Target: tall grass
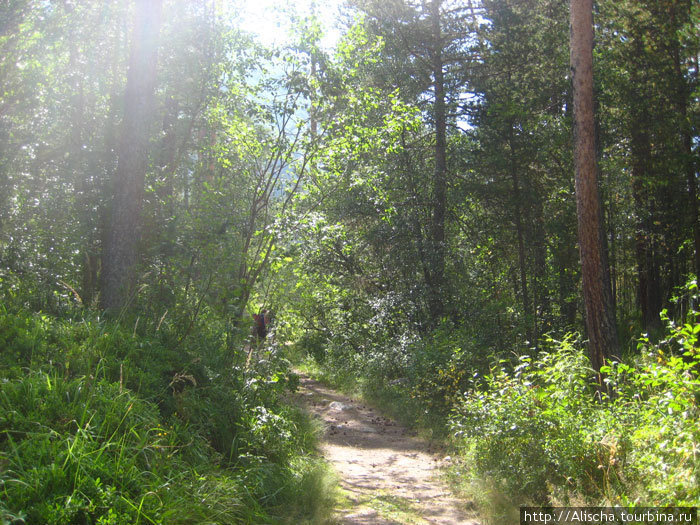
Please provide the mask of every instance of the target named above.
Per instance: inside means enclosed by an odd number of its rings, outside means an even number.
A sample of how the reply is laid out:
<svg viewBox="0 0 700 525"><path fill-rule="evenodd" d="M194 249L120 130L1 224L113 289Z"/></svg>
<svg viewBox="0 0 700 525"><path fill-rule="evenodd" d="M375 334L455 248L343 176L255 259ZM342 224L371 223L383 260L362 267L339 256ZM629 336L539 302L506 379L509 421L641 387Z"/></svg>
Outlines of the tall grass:
<svg viewBox="0 0 700 525"><path fill-rule="evenodd" d="M0 316L0 524L146 524L323 523L333 483L324 464L315 454L316 431L303 414L281 400L290 376L286 364L273 346L265 350L265 359L247 369L237 365L240 355L228 352L219 336L203 327L182 346L175 333L162 328L149 332L125 320L108 322L87 314L81 318L57 318L19 308L1 307Z"/></svg>

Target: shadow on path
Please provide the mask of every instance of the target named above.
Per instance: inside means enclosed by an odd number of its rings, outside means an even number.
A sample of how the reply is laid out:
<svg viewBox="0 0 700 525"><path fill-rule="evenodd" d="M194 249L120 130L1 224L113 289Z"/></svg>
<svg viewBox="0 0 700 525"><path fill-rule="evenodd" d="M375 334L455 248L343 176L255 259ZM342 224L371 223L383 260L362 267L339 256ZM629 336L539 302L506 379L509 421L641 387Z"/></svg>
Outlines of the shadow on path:
<svg viewBox="0 0 700 525"><path fill-rule="evenodd" d="M346 525L405 525L409 524L476 525L476 521L459 508L459 502L451 496L445 485L435 478L441 460L432 453L429 443L419 438L412 432L364 405L326 387L316 381L301 375L297 397L300 404L325 423L325 432L322 445L323 455L331 462L341 478L341 486L346 491L352 507L339 513L339 523Z"/></svg>

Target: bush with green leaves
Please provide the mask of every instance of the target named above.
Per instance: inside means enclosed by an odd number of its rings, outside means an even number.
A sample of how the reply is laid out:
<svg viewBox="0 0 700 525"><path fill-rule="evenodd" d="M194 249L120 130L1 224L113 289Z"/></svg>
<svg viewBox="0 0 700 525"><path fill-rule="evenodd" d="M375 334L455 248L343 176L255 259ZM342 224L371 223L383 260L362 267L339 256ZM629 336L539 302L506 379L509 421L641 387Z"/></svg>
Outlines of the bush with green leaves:
<svg viewBox="0 0 700 525"><path fill-rule="evenodd" d="M595 504L654 505L697 505L700 501L700 458L697 453L700 431L697 422L700 418L700 366L698 313L691 311L684 322L677 326L669 321L668 339L654 345L646 338L641 338L639 354L629 363L613 363L603 369L606 376L606 390L602 395L597 387L582 344L571 336L550 343L552 348L535 359L524 355L515 366L505 362L485 377L479 388L465 393L452 414L451 425L457 446L463 455L462 474L495 487L500 495L507 494L511 504L552 504L575 501Z"/></svg>
<svg viewBox="0 0 700 525"><path fill-rule="evenodd" d="M467 392L457 406L452 417L452 429L461 447L467 452L478 472L495 480L501 485L504 492L537 504L546 504L550 486L569 486L575 490L577 484L602 487L606 481L598 465L605 437L609 431L609 420L597 418L596 389L593 385L587 359L570 337L556 344L555 349L536 360L524 355L514 368L505 362L485 377L481 388Z"/></svg>
<svg viewBox="0 0 700 525"><path fill-rule="evenodd" d="M698 505L700 501L700 456L697 452L700 434L700 312L691 309L680 323L673 322L664 310L662 317L667 323L667 337L658 343L653 343L645 336L639 340L640 364L614 363L604 369L614 396L610 407L629 435L630 447L626 459L625 473L638 499L652 502L656 505ZM691 282L689 289L697 305L697 285Z"/></svg>

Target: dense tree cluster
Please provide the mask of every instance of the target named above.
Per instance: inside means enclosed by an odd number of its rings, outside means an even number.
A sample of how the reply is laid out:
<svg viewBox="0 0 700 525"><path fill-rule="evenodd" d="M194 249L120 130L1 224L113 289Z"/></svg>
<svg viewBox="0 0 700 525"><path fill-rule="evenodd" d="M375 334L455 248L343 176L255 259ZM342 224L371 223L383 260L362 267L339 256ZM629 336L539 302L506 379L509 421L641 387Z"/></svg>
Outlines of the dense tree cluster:
<svg viewBox="0 0 700 525"><path fill-rule="evenodd" d="M444 323L473 334L484 354L538 346L545 333L584 328L584 295L582 291L574 180L574 87L570 65L569 4L558 0L496 1L351 1L356 17L334 55L325 57L317 79L316 106L323 138L315 181L299 205L312 227L300 249L305 269L344 293L319 294L315 312L307 315L310 327L320 328L318 317L337 308L350 309L344 300L361 301L365 314L337 314L344 319L366 316L360 325L373 322L421 337ZM592 167L589 194L599 199L601 210L578 218L600 245L597 271L602 282L595 300L606 304L606 353L620 355L638 330L655 332L661 328L660 311L669 306L675 290L696 272L698 138L698 9L693 2L625 2L600 2L588 27L595 32L591 149L583 155ZM351 327L325 328L327 334ZM584 277L586 292L594 285Z"/></svg>
<svg viewBox="0 0 700 525"><path fill-rule="evenodd" d="M13 2L3 6L1 147L2 153L0 253L4 286L21 285L33 307L54 312L75 302L119 314L127 309L147 311L159 317L165 312L186 328L204 306L237 324L261 275L266 271L275 243L274 219L294 192L304 168L304 126L296 125L302 93L294 57L279 57L263 49L237 27L234 19L217 12L214 2L121 2L106 5L64 2Z"/></svg>
<svg viewBox="0 0 700 525"><path fill-rule="evenodd" d="M586 395L585 414L598 413L604 375L624 400L631 381L646 391L647 412L633 424L672 428L654 414L683 419L685 428L671 462L687 472L686 451L697 449L697 353L696 284L680 303L672 299L700 270L698 183L700 168L700 4L693 0L350 0L343 4L342 33L333 49L326 48L317 16L294 17L292 42L273 50L262 45L244 28L230 4L207 0L153 0L97 2L18 0L0 3L0 336L12 350L0 355L2 377L19 381L21 366L59 374L72 389L101 376L100 395L148 392L148 421L170 418L197 426L197 443L246 475L292 463L294 424L277 397L288 377L282 351L300 347L336 378L361 378L367 387L395 392L429 423L446 429L449 412L460 406L463 427L478 423L509 447L504 429L522 425L500 393L514 390L547 425L568 413L568 429L591 424L601 436L610 429L578 418L578 397ZM249 313L270 309L280 338L255 359ZM622 361L638 359L658 342L673 355L634 372ZM571 364L576 390L564 395L541 371L560 377ZM695 501L697 486L685 481L681 497L659 488L663 502ZM572 332L589 341L589 363L574 355ZM497 390L481 396L484 374L504 366L489 382ZM488 469L504 455L482 443ZM552 337L562 337L559 358L545 351ZM671 336L660 343L664 320L674 320ZM629 439L638 450L648 446L648 435ZM549 433L543 451L565 442ZM597 461L589 443L582 435L577 445ZM641 455L639 480L653 471ZM613 428L630 433L632 418ZM73 333L78 318L85 320L85 332Z"/></svg>
<svg viewBox="0 0 700 525"><path fill-rule="evenodd" d="M15 2L3 7L1 156L3 272L23 277L36 307L56 309L62 296L115 311L136 301L155 311L184 307L190 317L203 304L234 320L242 314L256 283L268 270L281 231L273 224L281 209L292 252L302 243L301 271L335 277L347 293L396 325L423 335L445 321L473 329L491 346L534 345L550 330L580 327L583 313L574 203L572 139L573 96L569 66L568 4L557 0L392 2L355 1L348 8L354 19L333 54L320 48L317 24L300 24L298 45L278 58L249 41L208 2L117 2L108 6ZM692 1L651 2L601 2L595 13L596 150L599 172L606 265L612 284L612 305L624 344L631 324L652 331L660 327L659 313L679 285L696 270L699 233L697 205L697 7ZM330 229L320 234L302 226L321 221ZM291 215L291 193L304 187ZM307 185L301 185L301 172L313 169Z"/></svg>

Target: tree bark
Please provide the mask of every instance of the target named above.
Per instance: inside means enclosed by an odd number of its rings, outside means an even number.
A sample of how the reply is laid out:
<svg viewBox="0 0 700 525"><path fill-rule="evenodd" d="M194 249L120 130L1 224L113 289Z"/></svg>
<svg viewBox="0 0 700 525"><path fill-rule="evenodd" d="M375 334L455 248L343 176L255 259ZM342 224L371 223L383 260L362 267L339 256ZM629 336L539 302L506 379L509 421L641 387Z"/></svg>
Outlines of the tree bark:
<svg viewBox="0 0 700 525"><path fill-rule="evenodd" d="M433 68L434 82L434 104L433 108L435 123L435 163L433 179L432 212L431 230L432 260L430 266L431 278L429 283L429 306L431 318L437 323L444 313L444 303L443 299L444 285L445 253L446 175L447 171L446 116L446 97L445 93L442 50L442 36L440 18L440 12L441 0L433 0L430 5L430 13L433 35L433 46L431 59Z"/></svg>
<svg viewBox="0 0 700 525"><path fill-rule="evenodd" d="M158 37L161 22L162 0L139 0L136 4L135 20L133 29L125 98L125 111L118 151L117 168L114 181L110 223L102 256L101 295L101 306L108 310L116 310L124 307L134 284L134 272L138 257L145 176L148 159L149 128L151 123L155 89Z"/></svg>
<svg viewBox="0 0 700 525"><path fill-rule="evenodd" d="M635 102L631 106L631 125L630 140L632 191L636 212L635 253L637 268L637 293L643 328L646 331L660 327L661 293L660 277L656 252L655 230L657 189L651 185L655 178L651 172L652 160L652 147L650 127L651 118L647 109L645 91L649 81L645 75L649 67L644 59L643 39L641 35L635 35L635 55L637 60L633 67L631 77Z"/></svg>
<svg viewBox="0 0 700 525"><path fill-rule="evenodd" d="M612 310L612 297L608 270L605 263L601 207L599 192L595 145L595 131L593 97L593 0L570 0L571 44L570 53L574 99L574 156L579 245L589 353L592 365L601 382L600 369L618 346L615 319Z"/></svg>
<svg viewBox="0 0 700 525"><path fill-rule="evenodd" d="M660 327L661 294L658 268L652 223L652 206L648 195L649 191L644 189L645 183L651 177L647 172L650 161L650 148L648 132L644 129L645 123L638 120L633 126L631 142L632 162L632 191L636 209L638 214L635 236L635 254L637 266L637 272L638 300L642 316L642 322L644 330L648 330Z"/></svg>

